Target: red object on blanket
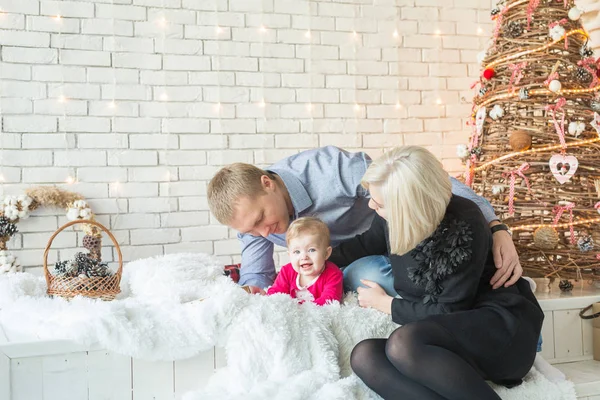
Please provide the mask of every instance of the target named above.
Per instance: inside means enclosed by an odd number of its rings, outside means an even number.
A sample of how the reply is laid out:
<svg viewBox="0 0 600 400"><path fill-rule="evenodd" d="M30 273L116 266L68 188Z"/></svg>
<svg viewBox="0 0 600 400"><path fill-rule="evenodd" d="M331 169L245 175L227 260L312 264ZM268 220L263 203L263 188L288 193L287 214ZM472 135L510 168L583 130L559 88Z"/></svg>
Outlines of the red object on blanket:
<svg viewBox="0 0 600 400"><path fill-rule="evenodd" d="M238 283L240 278L240 270L241 264L231 264L233 265L228 265L224 266L224 274L225 276L229 276L235 283Z"/></svg>

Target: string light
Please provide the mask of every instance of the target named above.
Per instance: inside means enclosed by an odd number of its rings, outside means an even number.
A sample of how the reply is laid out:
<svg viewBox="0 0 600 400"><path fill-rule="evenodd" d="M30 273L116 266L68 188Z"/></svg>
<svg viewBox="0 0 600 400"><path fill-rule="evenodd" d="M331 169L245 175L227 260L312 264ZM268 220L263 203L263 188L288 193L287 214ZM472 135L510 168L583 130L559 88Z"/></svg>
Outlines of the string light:
<svg viewBox="0 0 600 400"><path fill-rule="evenodd" d="M60 22L62 20L62 16L59 14L60 15L57 15L53 18L57 21Z"/></svg>
<svg viewBox="0 0 600 400"><path fill-rule="evenodd" d="M62 94L59 98L59 102L61 103L65 103L66 101L66 97L63 95Z"/></svg>
<svg viewBox="0 0 600 400"><path fill-rule="evenodd" d="M401 107L401 105L398 101L396 104L396 109L400 109Z"/></svg>
<svg viewBox="0 0 600 400"><path fill-rule="evenodd" d="M74 178L72 176L68 176L65 181L66 181L67 184L71 184L70 185L75 183L76 182Z"/></svg>
<svg viewBox="0 0 600 400"><path fill-rule="evenodd" d="M264 98L259 104L259 107L264 108L266 105L265 100L264 102Z"/></svg>
<svg viewBox="0 0 600 400"><path fill-rule="evenodd" d="M593 143L600 142L600 137L596 138L582 141L569 143L564 146L560 144L532 149L522 151L518 152L513 152L495 159L484 164L474 169L475 172L477 172L487 168L501 161L516 157L523 155L544 152L564 148L568 148L577 147Z"/></svg>
<svg viewBox="0 0 600 400"><path fill-rule="evenodd" d="M260 31L264 33L265 32L268 30L266 28L263 24L260 28Z"/></svg>
<svg viewBox="0 0 600 400"><path fill-rule="evenodd" d="M439 98L436 100L436 104L441 105L443 104L443 102L441 98Z"/></svg>
<svg viewBox="0 0 600 400"><path fill-rule="evenodd" d="M313 109L313 107L312 103L308 103L307 106L307 108L309 111Z"/></svg>
<svg viewBox="0 0 600 400"><path fill-rule="evenodd" d="M165 17L163 17L158 20L158 24L162 27L166 27L167 25L167 21Z"/></svg>
<svg viewBox="0 0 600 400"><path fill-rule="evenodd" d="M219 26L217 26L216 29L217 34L221 34L223 32L223 28Z"/></svg>
<svg viewBox="0 0 600 400"><path fill-rule="evenodd" d="M435 35L440 36L442 32L440 32L442 31L438 29L435 31Z"/></svg>
<svg viewBox="0 0 600 400"><path fill-rule="evenodd" d="M478 27L477 32L479 35L483 34L483 29L480 27Z"/></svg>
<svg viewBox="0 0 600 400"><path fill-rule="evenodd" d="M393 37L396 38L400 37L399 36L398 30L395 30L393 33Z"/></svg>
<svg viewBox="0 0 600 400"><path fill-rule="evenodd" d="M594 219L589 219L574 221L573 223L553 224L535 224L525 225L513 227L511 229L513 232L540 228L543 227L559 228L563 228L593 223L600 222L600 218L592 218Z"/></svg>
<svg viewBox="0 0 600 400"><path fill-rule="evenodd" d="M311 32L309 29L305 34L306 37L309 38L311 37Z"/></svg>
<svg viewBox="0 0 600 400"><path fill-rule="evenodd" d="M116 108L116 104L115 101L111 101L112 102L109 102L108 106L110 106L108 107L112 109Z"/></svg>
<svg viewBox="0 0 600 400"><path fill-rule="evenodd" d="M167 94L163 92L160 96L160 98L162 101L166 101L168 100L168 96Z"/></svg>
<svg viewBox="0 0 600 400"><path fill-rule="evenodd" d="M354 110L356 111L360 111L360 106L359 104L355 104L354 106Z"/></svg>

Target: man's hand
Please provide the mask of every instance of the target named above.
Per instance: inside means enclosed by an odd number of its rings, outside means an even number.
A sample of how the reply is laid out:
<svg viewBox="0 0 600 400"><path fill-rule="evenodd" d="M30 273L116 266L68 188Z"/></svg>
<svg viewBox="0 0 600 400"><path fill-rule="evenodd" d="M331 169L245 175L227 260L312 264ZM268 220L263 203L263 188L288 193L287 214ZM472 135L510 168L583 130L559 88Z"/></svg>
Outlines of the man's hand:
<svg viewBox="0 0 600 400"><path fill-rule="evenodd" d="M520 264L519 258L511 236L508 232L500 230L493 234L493 256L495 265L497 269L490 282L494 290L502 286L508 287L514 284L522 276L523 270Z"/></svg>
<svg viewBox="0 0 600 400"><path fill-rule="evenodd" d="M366 280L361 280L361 283L368 288L359 287L357 288L359 305L365 308L373 308L378 310L387 314L391 314L391 306L393 298L387 294L383 288L378 284L372 281Z"/></svg>
<svg viewBox="0 0 600 400"><path fill-rule="evenodd" d="M242 286L242 289L251 294L255 294L266 295L266 292L262 289L256 286L249 285L247 286Z"/></svg>

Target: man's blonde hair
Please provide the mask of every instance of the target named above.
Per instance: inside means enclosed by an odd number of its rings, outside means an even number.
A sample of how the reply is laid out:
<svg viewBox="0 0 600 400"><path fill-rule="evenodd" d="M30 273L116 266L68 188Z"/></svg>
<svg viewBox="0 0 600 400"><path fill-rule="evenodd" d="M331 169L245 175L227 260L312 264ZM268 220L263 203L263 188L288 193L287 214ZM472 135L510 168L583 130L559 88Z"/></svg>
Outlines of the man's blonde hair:
<svg viewBox="0 0 600 400"><path fill-rule="evenodd" d="M361 183L368 190L370 185L374 185L381 189L389 231L390 249L391 253L399 255L405 254L434 232L443 219L452 194L452 187L450 179L439 160L430 152L424 148L416 146L405 146L392 149L371 163L364 176Z"/></svg>
<svg viewBox="0 0 600 400"><path fill-rule="evenodd" d="M218 171L208 184L207 193L209 208L218 221L223 224L228 225L234 217L234 209L238 200L244 197L248 197L253 199L265 193L261 180L263 175L275 180L275 175L250 164L240 163L235 163L224 167Z"/></svg>
<svg viewBox="0 0 600 400"><path fill-rule="evenodd" d="M293 240L303 235L309 234L317 236L318 242L326 248L330 246L330 232L328 227L321 219L314 217L303 217L298 219L297 219L291 223L286 233L286 241L288 245Z"/></svg>

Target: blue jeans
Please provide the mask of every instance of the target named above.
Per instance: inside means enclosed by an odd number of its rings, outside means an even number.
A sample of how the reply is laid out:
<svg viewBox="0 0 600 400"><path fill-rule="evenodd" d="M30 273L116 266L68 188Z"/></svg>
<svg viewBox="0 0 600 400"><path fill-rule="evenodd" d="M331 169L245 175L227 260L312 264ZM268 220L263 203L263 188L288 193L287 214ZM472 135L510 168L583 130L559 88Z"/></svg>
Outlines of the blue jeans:
<svg viewBox="0 0 600 400"><path fill-rule="evenodd" d="M344 280L344 287L345 291L355 291L359 287L365 287L360 281L361 279L368 280L378 283L384 289L388 295L395 297L399 295L394 288L394 282L391 265L389 258L385 256L368 256L357 260L350 264L343 270ZM540 352L542 348L542 337L540 333L537 347L537 351Z"/></svg>

